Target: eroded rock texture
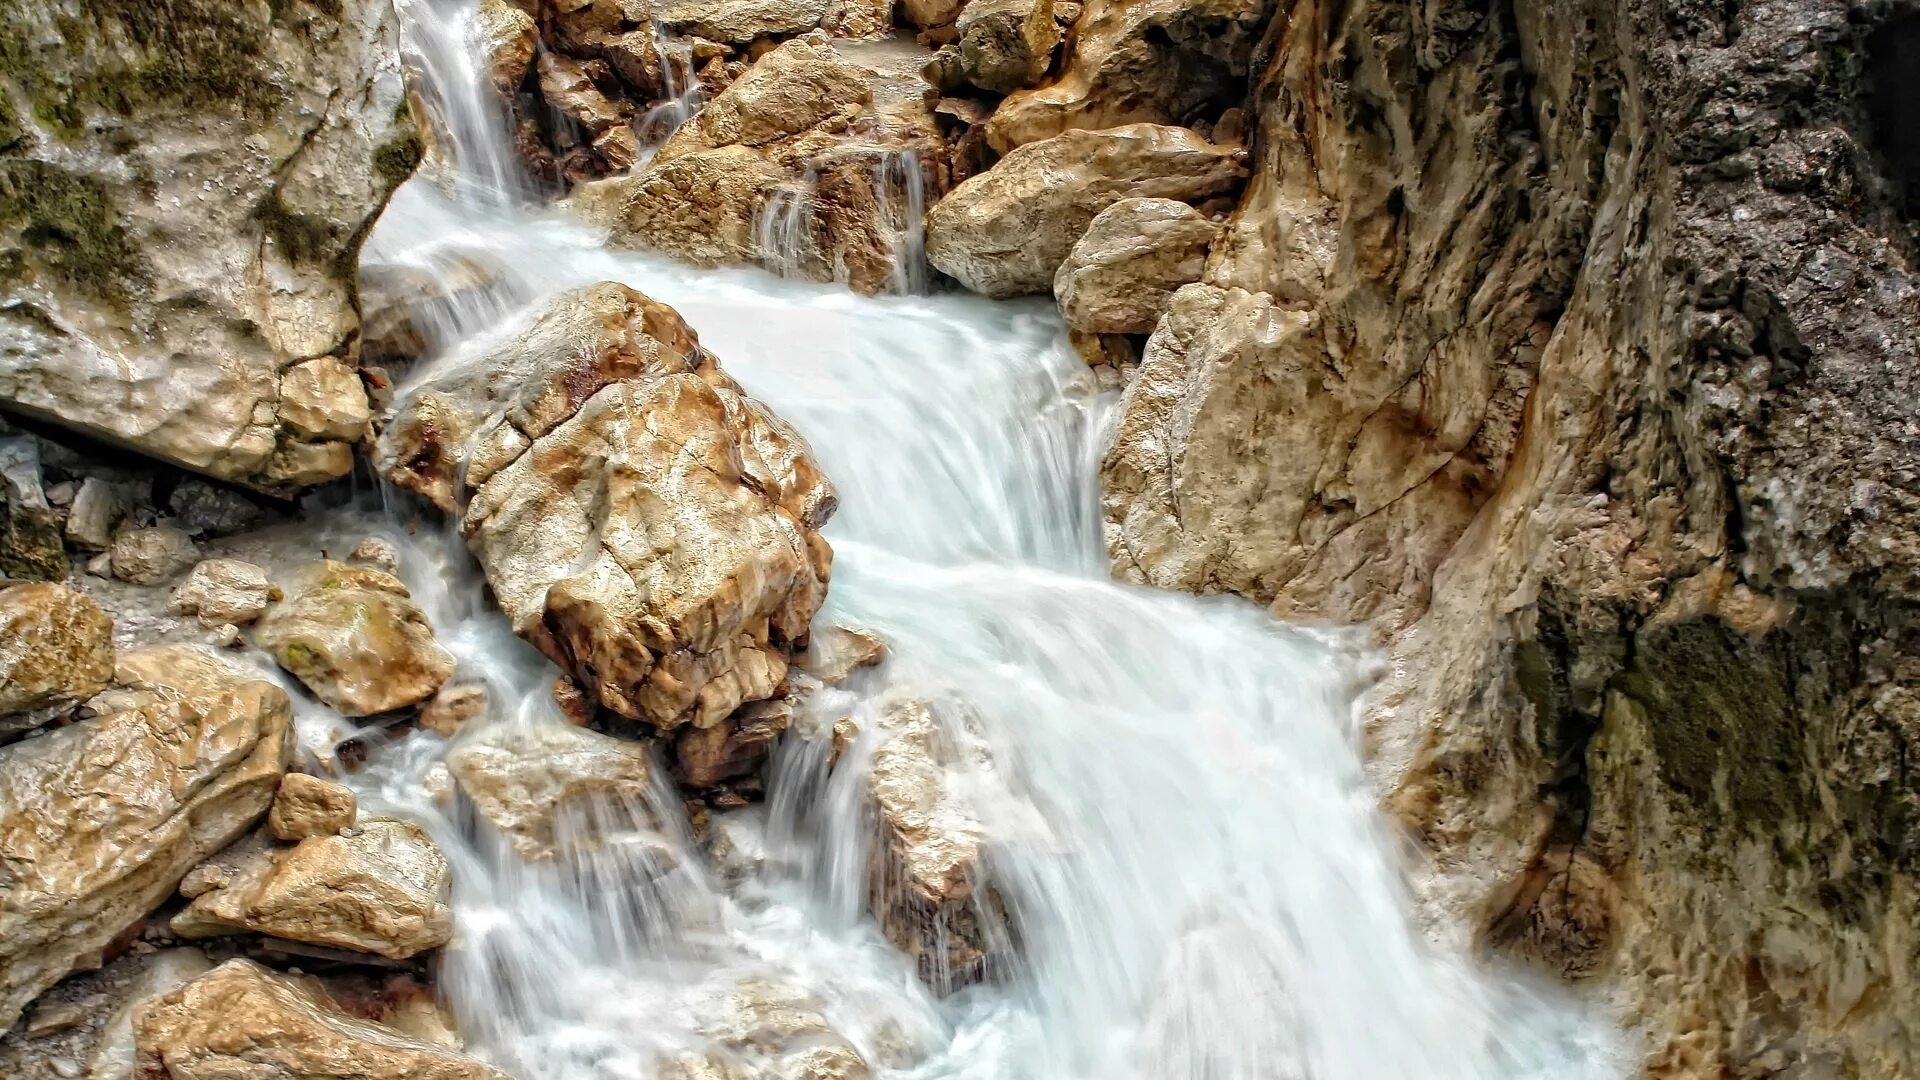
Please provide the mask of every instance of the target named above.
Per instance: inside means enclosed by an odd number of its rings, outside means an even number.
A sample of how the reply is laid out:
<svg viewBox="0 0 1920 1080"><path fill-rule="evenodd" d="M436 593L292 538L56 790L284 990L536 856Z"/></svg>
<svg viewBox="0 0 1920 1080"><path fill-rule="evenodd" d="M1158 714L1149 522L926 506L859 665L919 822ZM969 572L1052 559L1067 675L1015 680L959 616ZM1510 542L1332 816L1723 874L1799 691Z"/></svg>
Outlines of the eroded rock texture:
<svg viewBox="0 0 1920 1080"><path fill-rule="evenodd" d="M353 274L360 242L388 194L414 167L419 145L402 103L396 26L387 0L232 4L218 0L74 5L25 0L0 11L0 404L185 467L262 489L292 489L344 475L369 414L354 366L358 315Z"/></svg>
<svg viewBox="0 0 1920 1080"><path fill-rule="evenodd" d="M1252 180L1198 283L1181 290L1154 331L1104 466L1110 548L1122 576L1182 588L1248 594L1283 615L1371 623L1396 654L1371 730L1391 806L1434 856L1428 894L1498 946L1569 974L1609 979L1649 1036L1651 1076L1906 1075L1920 1068L1911 936L1920 836L1910 765L1920 734L1920 382L1912 123L1897 106L1920 92L1920 18L1910 6L1774 0L1727 6L1669 0L1442 7L1281 3L1256 59Z"/></svg>
<svg viewBox="0 0 1920 1080"><path fill-rule="evenodd" d="M771 697L824 598L832 553L818 533L837 503L800 435L728 379L676 312L622 285L604 283L560 295L534 326L466 369L414 391L381 437L380 464L391 479L461 516L461 528L515 630L568 670L602 707L660 728L713 726L742 703Z"/></svg>

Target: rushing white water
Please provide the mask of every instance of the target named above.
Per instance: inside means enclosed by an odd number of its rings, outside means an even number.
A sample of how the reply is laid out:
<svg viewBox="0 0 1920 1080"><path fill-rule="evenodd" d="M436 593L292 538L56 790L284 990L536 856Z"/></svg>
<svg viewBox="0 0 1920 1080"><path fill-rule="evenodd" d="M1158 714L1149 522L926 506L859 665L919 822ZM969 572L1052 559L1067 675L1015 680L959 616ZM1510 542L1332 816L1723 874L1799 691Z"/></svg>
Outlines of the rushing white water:
<svg viewBox="0 0 1920 1080"><path fill-rule="evenodd" d="M1018 962L992 982L937 999L863 910L870 841L860 744L828 773L823 740L792 731L774 759L767 802L741 815L760 824L766 858L741 881L716 876L682 829L665 864L647 847L620 843L623 808L607 806L556 866L527 866L458 807L444 814L425 780L448 744L422 731L377 748L356 781L368 803L423 820L455 862L458 939L441 962L440 984L473 1048L525 1080L648 1078L664 1055L704 1044L702 994L753 974L807 991L880 1076L932 1080L1183 1080L1606 1077L1623 1075L1611 1026L1563 996L1426 945L1411 923L1392 838L1359 768L1351 721L1369 660L1349 639L1281 627L1249 604L1140 591L1106 579L1093 471L1112 396L1099 394L1048 306L953 296L866 298L751 271L698 271L604 248L593 230L471 193L510 166L503 135L454 126L463 180L448 194L417 181L399 194L367 247L367 263L435 270L457 260L496 267L496 288L483 300L436 312L437 351L455 357L526 323L554 292L599 280L622 280L678 308L736 379L808 435L843 504L827 531L837 555L826 619L872 627L892 643L892 658L822 703L862 715L900 691L940 701L947 737L977 747L985 764L955 775L996 843L981 886L999 891L1019 932ZM403 572L463 669L491 686L491 714L471 726L560 723L547 691L554 672L489 609L471 560L450 534L407 535L402 507L378 529L403 548ZM458 46L439 0L416 0L407 15L427 79L475 78L474 62L431 55Z"/></svg>

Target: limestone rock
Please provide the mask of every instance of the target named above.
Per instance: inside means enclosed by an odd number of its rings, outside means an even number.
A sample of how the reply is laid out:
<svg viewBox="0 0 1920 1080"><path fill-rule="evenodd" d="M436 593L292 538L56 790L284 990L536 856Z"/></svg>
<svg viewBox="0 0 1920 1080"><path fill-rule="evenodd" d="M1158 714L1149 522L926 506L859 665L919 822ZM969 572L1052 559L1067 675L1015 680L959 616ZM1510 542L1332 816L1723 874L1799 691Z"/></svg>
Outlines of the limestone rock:
<svg viewBox="0 0 1920 1080"><path fill-rule="evenodd" d="M114 672L113 622L90 598L61 584L23 584L0 589L0 735L38 726L54 713L77 705L105 689Z"/></svg>
<svg viewBox="0 0 1920 1080"><path fill-rule="evenodd" d="M502 833L523 860L550 860L563 851L589 849L617 831L653 831L672 789L657 778L644 747L570 725L554 724L537 727L493 727L458 745L448 758L449 770L481 818Z"/></svg>
<svg viewBox="0 0 1920 1080"><path fill-rule="evenodd" d="M282 690L265 681L227 683L221 688L99 716L0 749L0 865L8 866L12 878L0 897L0 1026L10 1026L25 1003L70 971L99 962L102 950L164 900L192 867L245 833L265 813L292 752L290 703Z"/></svg>
<svg viewBox="0 0 1920 1080"><path fill-rule="evenodd" d="M110 713L218 694L228 688L260 679L259 672L204 645L165 645L145 647L119 653L115 663L112 686L86 703L97 713Z"/></svg>
<svg viewBox="0 0 1920 1080"><path fill-rule="evenodd" d="M747 147L733 146L692 152L666 160L657 159L637 175L611 178L582 185L574 194L569 205L582 218L610 229L610 241L618 245L650 248L697 265L712 266L749 262L757 256L755 229L761 205L783 174Z"/></svg>
<svg viewBox="0 0 1920 1080"><path fill-rule="evenodd" d="M280 594L280 590L268 581L265 570L255 564L233 559L210 559L198 563L173 593L172 606L178 613L197 616L204 625L217 626L224 624L242 625L255 621Z"/></svg>
<svg viewBox="0 0 1920 1080"><path fill-rule="evenodd" d="M1144 123L1102 131L1075 131L1017 148L988 171L967 180L930 209L926 219L927 256L933 265L975 291L995 298L1051 291L1056 271L1096 215L1126 197L1168 198L1191 202L1229 193L1238 187L1245 173L1238 150L1214 145L1187 130Z"/></svg>
<svg viewBox="0 0 1920 1080"><path fill-rule="evenodd" d="M1195 208L1175 200L1130 198L1118 201L1097 216L1063 262L1054 279L1054 293L1069 326L1092 334L1147 334L1153 331L1178 287L1200 280L1210 245L1218 232L1217 227Z"/></svg>
<svg viewBox="0 0 1920 1080"><path fill-rule="evenodd" d="M696 35L713 41L742 44L764 37L786 37L800 34L819 26L829 11L828 0L665 0L654 7L653 18L674 33Z"/></svg>
<svg viewBox="0 0 1920 1080"><path fill-rule="evenodd" d="M353 267L368 225L417 159L419 141L403 106L396 23L388 0L294 0L288 6L178 0L158 22L146 5L107 6L79 18L52 0L23 0L0 13L0 38L13 43L0 78L7 103L0 115L0 248L10 269L0 289L0 397L17 409L185 468L258 488L283 490L343 475L353 460L339 427L292 423L281 407L300 398L310 364L353 366L357 317Z"/></svg>
<svg viewBox="0 0 1920 1080"><path fill-rule="evenodd" d="M462 475L474 492L462 515L461 528L515 630L570 672L604 708L663 727L713 725L744 702L770 697L823 599L832 555L817 531L834 509L835 497L799 435L729 380L674 311L618 284L605 283L561 295L532 327L464 371L415 390L381 437L379 463L391 480L455 511L455 478Z"/></svg>
<svg viewBox="0 0 1920 1080"><path fill-rule="evenodd" d="M339 360L329 356L303 362L288 369L281 377L279 415L283 425L303 441L356 443L366 431L370 416L368 399L357 372Z"/></svg>
<svg viewBox="0 0 1920 1080"><path fill-rule="evenodd" d="M910 25L926 30L952 26L957 20L965 5L966 0L901 0L899 10Z"/></svg>
<svg viewBox="0 0 1920 1080"><path fill-rule="evenodd" d="M1046 85L1012 94L1000 106L986 128L989 141L1000 153L1074 129L1103 129L1132 123L1206 124L1245 100L1253 51L1276 6L1269 0L1089 0L1078 21L1060 74Z"/></svg>
<svg viewBox="0 0 1920 1080"><path fill-rule="evenodd" d="M454 660L438 642L429 623L399 579L381 571L324 560L305 568L286 588L286 598L270 607L256 627L254 640L319 698L347 716L366 716L402 708L426 700L454 673Z"/></svg>
<svg viewBox="0 0 1920 1080"><path fill-rule="evenodd" d="M969 0L956 22L961 69L968 81L986 90L1005 94L1032 85L1046 70L1060 33L1054 19L1052 0Z"/></svg>
<svg viewBox="0 0 1920 1080"><path fill-rule="evenodd" d="M0 439L0 574L25 581L58 581L67 577L68 565L62 542L62 526L44 491L38 442L28 435Z"/></svg>
<svg viewBox="0 0 1920 1080"><path fill-rule="evenodd" d="M754 773L764 764L774 744L791 723L794 708L786 702L774 700L747 704L720 723L707 728L688 727L682 730L675 742L675 774L684 786L694 788L707 788Z"/></svg>
<svg viewBox="0 0 1920 1080"><path fill-rule="evenodd" d="M872 1074L858 1050L826 1021L823 1004L805 992L778 979L765 976L723 976L693 989L689 1006L698 1030L711 1042L711 1054L687 1053L670 1062L658 1076L689 1079L743 1075L803 1078L807 1080L866 1080Z"/></svg>
<svg viewBox="0 0 1920 1080"><path fill-rule="evenodd" d="M160 585L175 578L198 562L200 551L186 531L168 525L125 530L116 537L110 550L112 574L115 578L135 585Z"/></svg>
<svg viewBox="0 0 1920 1080"><path fill-rule="evenodd" d="M856 627L835 624L812 636L808 649L795 658L797 665L808 674L828 685L838 685L850 677L855 670L876 665L884 660L888 652L887 644L877 635Z"/></svg>
<svg viewBox="0 0 1920 1080"><path fill-rule="evenodd" d="M212 969L212 962L197 948L183 947L125 953L100 969L71 976L36 1001L25 1022L0 1038L0 1074L14 1080L133 1080L133 1014L148 1001L165 994Z"/></svg>
<svg viewBox="0 0 1920 1080"><path fill-rule="evenodd" d="M126 499L114 485L97 477L89 476L82 480L68 512L64 533L69 544L85 551L104 551L112 545L115 528L126 513Z"/></svg>
<svg viewBox="0 0 1920 1080"><path fill-rule="evenodd" d="M292 842L311 837L337 834L353 825L357 814L357 800L352 791L338 784L304 773L289 773L281 780L269 812L268 825L270 832L279 840Z"/></svg>
<svg viewBox="0 0 1920 1080"><path fill-rule="evenodd" d="M475 10L475 25L481 53L486 59L489 84L503 100L511 100L524 79L540 41L537 25L532 15L505 0L480 0Z"/></svg>
<svg viewBox="0 0 1920 1080"><path fill-rule="evenodd" d="M417 824L373 817L338 835L310 835L292 847L256 849L229 872L203 880L191 904L170 922L174 933L191 938L250 931L291 940L405 959L447 943L452 934L451 873L446 860ZM279 819L280 805L277 799L272 820Z"/></svg>
<svg viewBox="0 0 1920 1080"><path fill-rule="evenodd" d="M314 978L282 976L248 960L232 960L152 1003L136 1017L136 1076L185 1080L316 1080L341 1076L359 1080L510 1080L505 1074L453 1050L344 1013Z"/></svg>
<svg viewBox="0 0 1920 1080"><path fill-rule="evenodd" d="M470 720L485 713L488 706L488 693L484 684L470 683L443 686L439 692L422 707L418 722L420 727L450 739Z"/></svg>

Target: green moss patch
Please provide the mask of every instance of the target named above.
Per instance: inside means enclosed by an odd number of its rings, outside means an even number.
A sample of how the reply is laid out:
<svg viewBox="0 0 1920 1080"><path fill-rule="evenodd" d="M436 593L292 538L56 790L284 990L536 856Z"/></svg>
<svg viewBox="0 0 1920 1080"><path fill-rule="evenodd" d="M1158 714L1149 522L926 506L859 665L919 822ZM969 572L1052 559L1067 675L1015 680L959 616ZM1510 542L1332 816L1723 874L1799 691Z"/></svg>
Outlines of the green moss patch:
<svg viewBox="0 0 1920 1080"><path fill-rule="evenodd" d="M82 290L113 301L124 302L132 289L145 280L145 268L130 248L105 188L94 178L70 172L42 161L0 159L0 233L18 231L20 247L51 273Z"/></svg>

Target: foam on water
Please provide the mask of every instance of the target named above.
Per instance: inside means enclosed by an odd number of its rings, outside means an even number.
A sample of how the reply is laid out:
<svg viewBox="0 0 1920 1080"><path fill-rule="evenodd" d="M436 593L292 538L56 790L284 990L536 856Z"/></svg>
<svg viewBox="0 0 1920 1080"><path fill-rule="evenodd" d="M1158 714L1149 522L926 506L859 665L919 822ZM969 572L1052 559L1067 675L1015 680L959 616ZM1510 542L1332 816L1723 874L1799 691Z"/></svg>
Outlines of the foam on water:
<svg viewBox="0 0 1920 1080"><path fill-rule="evenodd" d="M449 193L416 180L397 196L366 249L367 263L432 269L455 258L497 267L493 291L428 328L435 348L415 382L484 356L488 343L525 326L555 292L602 280L620 280L678 308L734 377L808 436L843 501L827 532L837 556L825 620L859 623L891 642L889 662L820 702L860 718L904 692L936 700L947 737L981 751L949 779L970 797L993 844L981 889L997 890L1017 931L1019 962L994 982L937 999L864 911L873 823L864 796L864 743L828 771L824 741L798 724L774 758L767 802L744 815L758 824L765 857L742 881L706 869L677 805L605 808L577 823L556 865L527 865L456 804L445 813L426 793L447 743L422 731L375 749L356 783L369 803L423 820L455 863L458 939L441 962L440 983L474 1048L526 1080L645 1078L662 1055L699 1044L698 994L751 973L807 990L882 1077L919 1080L1598 1078L1625 1075L1613 1027L1563 994L1428 945L1412 924L1394 837L1378 812L1355 751L1354 714L1372 659L1348 637L1283 627L1249 604L1136 590L1107 580L1094 468L1113 397L1097 390L1049 305L948 295L864 298L755 271L700 271L604 247L593 229L467 193L507 162L504 136L459 148L465 180ZM403 548L403 572L467 676L489 681L492 708L476 725L561 723L548 693L553 668L509 632L456 538L430 529L409 536L402 506L375 527ZM416 0L406 11L416 52L456 47L439 0ZM621 841L642 812L676 821L668 852ZM477 78L478 65L443 58L419 67L429 79Z"/></svg>

